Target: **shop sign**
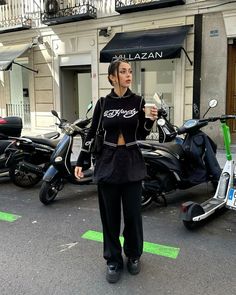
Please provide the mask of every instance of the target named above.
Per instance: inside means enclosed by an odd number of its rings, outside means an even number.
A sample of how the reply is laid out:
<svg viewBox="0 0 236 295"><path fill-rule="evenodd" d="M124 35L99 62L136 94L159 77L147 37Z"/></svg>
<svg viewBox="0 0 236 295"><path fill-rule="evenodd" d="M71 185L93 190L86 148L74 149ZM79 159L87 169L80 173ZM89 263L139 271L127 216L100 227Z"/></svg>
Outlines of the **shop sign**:
<svg viewBox="0 0 236 295"><path fill-rule="evenodd" d="M159 51L153 51L155 52L150 52L132 53L127 53L119 55L116 55L112 58L114 59L123 58L121 59L132 60L144 60L161 59L163 56L163 51L157 52Z"/></svg>

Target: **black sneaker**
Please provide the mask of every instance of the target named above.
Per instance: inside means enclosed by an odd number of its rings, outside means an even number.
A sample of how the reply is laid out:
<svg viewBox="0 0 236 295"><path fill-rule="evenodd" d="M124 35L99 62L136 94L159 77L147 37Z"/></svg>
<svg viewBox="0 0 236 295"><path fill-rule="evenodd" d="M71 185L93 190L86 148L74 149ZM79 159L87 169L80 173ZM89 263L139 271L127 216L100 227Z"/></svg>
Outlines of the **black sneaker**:
<svg viewBox="0 0 236 295"><path fill-rule="evenodd" d="M120 278L122 268L117 264L119 263L111 263L107 265L106 278L106 280L110 283L116 283Z"/></svg>
<svg viewBox="0 0 236 295"><path fill-rule="evenodd" d="M130 274L135 275L136 275L140 272L141 266L140 259L138 258L128 258L127 264L127 268Z"/></svg>

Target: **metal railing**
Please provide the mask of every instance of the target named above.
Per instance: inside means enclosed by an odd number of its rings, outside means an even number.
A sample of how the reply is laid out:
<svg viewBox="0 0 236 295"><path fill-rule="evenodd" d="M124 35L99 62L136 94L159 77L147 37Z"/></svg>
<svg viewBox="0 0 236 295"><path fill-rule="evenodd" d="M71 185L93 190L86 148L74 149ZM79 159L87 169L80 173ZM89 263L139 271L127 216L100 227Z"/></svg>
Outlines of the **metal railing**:
<svg viewBox="0 0 236 295"><path fill-rule="evenodd" d="M88 0L72 1L61 1L60 3L56 0L46 0L45 3L43 12L41 13L41 17L42 23L50 25L51 24L61 23L86 19L96 18L97 16L97 9L91 4L95 2L95 1Z"/></svg>
<svg viewBox="0 0 236 295"><path fill-rule="evenodd" d="M42 26L41 18L45 20L45 13L47 18L51 18L54 14L56 17L69 16L73 17L73 15L79 14L83 14L85 10L94 17L96 13L96 9L98 9L101 15L110 11L111 13L111 7L115 8L114 7L111 0L6 0L0 7L0 33L11 29L12 28L21 26L27 28L31 28L38 27Z"/></svg>
<svg viewBox="0 0 236 295"><path fill-rule="evenodd" d="M161 8L177 5L185 4L187 0L115 0L115 10L120 13L125 13L141 11L146 10Z"/></svg>
<svg viewBox="0 0 236 295"><path fill-rule="evenodd" d="M42 4L42 0L7 0L5 5L0 5L0 31L4 29L11 28L17 26L22 26L35 27L39 26L40 22L40 13L43 7Z"/></svg>
<svg viewBox="0 0 236 295"><path fill-rule="evenodd" d="M11 104L6 104L6 110L7 116L17 116L22 118L23 123L23 127L25 128L29 128L31 127L30 112L30 104L20 103L9 103Z"/></svg>
<svg viewBox="0 0 236 295"><path fill-rule="evenodd" d="M116 0L116 5L122 4L123 5L136 5L145 3L156 2L160 0Z"/></svg>
<svg viewBox="0 0 236 295"><path fill-rule="evenodd" d="M164 0L93 0L9 0L1 2L3 3L0 7L0 33L8 30L17 26L26 29L43 26L42 21L55 15L55 18L68 17L72 17L80 14L83 15L85 11L94 18L98 15L98 17L116 13L117 9L131 6L148 5L157 3Z"/></svg>

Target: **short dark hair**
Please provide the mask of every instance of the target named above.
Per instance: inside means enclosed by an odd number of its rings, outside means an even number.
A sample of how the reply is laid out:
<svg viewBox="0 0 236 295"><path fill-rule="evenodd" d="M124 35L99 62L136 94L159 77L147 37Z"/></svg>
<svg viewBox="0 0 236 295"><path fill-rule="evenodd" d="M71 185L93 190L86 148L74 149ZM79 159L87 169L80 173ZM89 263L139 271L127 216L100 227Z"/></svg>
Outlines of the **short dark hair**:
<svg viewBox="0 0 236 295"><path fill-rule="evenodd" d="M121 58L117 58L117 59L112 60L108 68L108 75L108 79L111 85L113 85L111 79L109 77L111 75L115 76L117 73L117 77L118 75L119 67L122 62L130 64L129 63L129 61L125 59Z"/></svg>

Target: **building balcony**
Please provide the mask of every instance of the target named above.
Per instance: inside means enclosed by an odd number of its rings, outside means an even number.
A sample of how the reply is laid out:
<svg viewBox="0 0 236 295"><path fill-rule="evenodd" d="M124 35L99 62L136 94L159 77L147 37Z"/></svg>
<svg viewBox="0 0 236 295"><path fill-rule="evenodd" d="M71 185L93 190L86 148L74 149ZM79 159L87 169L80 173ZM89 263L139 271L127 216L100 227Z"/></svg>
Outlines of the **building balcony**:
<svg viewBox="0 0 236 295"><path fill-rule="evenodd" d="M85 20L98 18L106 16L115 15L125 13L155 9L178 5L185 4L186 0L109 0L0 0L0 34L3 33L22 30L26 30L31 28L40 27L43 25L53 25L65 23Z"/></svg>
<svg viewBox="0 0 236 295"><path fill-rule="evenodd" d="M116 0L115 3L115 11L121 14L129 13L134 12L143 11L161 8L185 4L186 0Z"/></svg>
<svg viewBox="0 0 236 295"><path fill-rule="evenodd" d="M45 25L53 25L57 24L77 21L89 19L93 19L97 17L97 9L94 4L97 4L97 1L87 0L0 0L0 34L10 32L22 30L26 30L31 28L40 27L44 24Z"/></svg>
<svg viewBox="0 0 236 295"><path fill-rule="evenodd" d="M79 4L75 4L75 6L71 6L70 4L65 7L64 6L62 2L64 1L60 1L60 5L57 0L47 0L44 7L44 11L41 15L41 20L43 24L50 25L54 25L63 23L72 22L91 19L95 19L97 16L97 9L93 6L90 4L95 1L80 1Z"/></svg>
<svg viewBox="0 0 236 295"><path fill-rule="evenodd" d="M0 22L0 34L3 33L11 32L15 31L26 30L31 28L32 27L32 23L31 19L24 18L22 15L20 16L9 19L7 19L5 20Z"/></svg>
<svg viewBox="0 0 236 295"><path fill-rule="evenodd" d="M10 32L30 29L33 26L39 26L40 16L40 9L41 1L39 0L31 1L33 0L0 0L0 33L6 33Z"/></svg>

